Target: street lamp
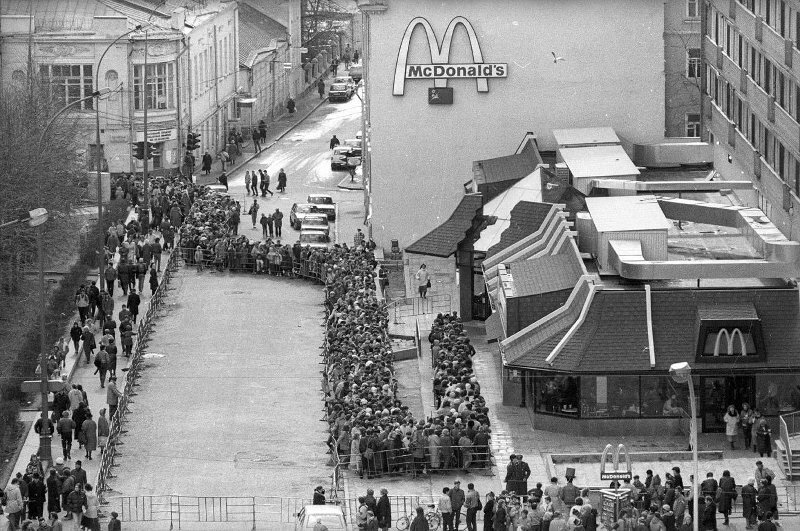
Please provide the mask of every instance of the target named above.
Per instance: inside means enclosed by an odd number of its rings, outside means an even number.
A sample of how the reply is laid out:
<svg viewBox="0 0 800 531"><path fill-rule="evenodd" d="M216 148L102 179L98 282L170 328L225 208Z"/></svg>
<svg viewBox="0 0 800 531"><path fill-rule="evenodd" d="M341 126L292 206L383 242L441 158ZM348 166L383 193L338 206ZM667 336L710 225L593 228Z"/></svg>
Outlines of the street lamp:
<svg viewBox="0 0 800 531"><path fill-rule="evenodd" d="M690 442L693 454L693 471L694 477L692 483L693 511L693 527L694 531L699 531L699 510L698 487L699 478L697 418L695 394L692 377L692 369L688 362L673 363L670 367L670 374L675 382L680 383L688 383L689 390L690 410L691 415L690 420Z"/></svg>
<svg viewBox="0 0 800 531"><path fill-rule="evenodd" d="M99 279L99 288L101 292L105 289L104 267L105 265L105 236L102 211L101 158L100 150L101 141L100 134L100 119L99 102L96 102L95 109L95 119L96 139L95 150L96 176L97 182L96 186L97 194L98 224L102 229L98 232L99 236L98 249L99 263L98 261ZM101 63L106 54L115 44L128 35L142 29L142 25L137 25L136 27L114 39L102 53L97 63L94 73L94 88L95 92L100 92L99 81L99 73Z"/></svg>

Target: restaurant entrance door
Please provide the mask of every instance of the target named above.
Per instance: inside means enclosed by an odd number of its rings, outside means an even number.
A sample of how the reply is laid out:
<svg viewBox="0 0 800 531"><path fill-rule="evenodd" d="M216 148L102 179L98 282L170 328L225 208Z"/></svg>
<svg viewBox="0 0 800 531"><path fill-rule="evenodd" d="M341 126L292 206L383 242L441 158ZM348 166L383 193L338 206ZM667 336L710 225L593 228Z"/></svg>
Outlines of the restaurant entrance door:
<svg viewBox="0 0 800 531"><path fill-rule="evenodd" d="M725 432L725 424L723 420L728 405L733 404L737 412L741 411L741 405L746 402L753 406L755 382L755 376L714 376L701 378L701 403L702 431L706 433L711 432Z"/></svg>

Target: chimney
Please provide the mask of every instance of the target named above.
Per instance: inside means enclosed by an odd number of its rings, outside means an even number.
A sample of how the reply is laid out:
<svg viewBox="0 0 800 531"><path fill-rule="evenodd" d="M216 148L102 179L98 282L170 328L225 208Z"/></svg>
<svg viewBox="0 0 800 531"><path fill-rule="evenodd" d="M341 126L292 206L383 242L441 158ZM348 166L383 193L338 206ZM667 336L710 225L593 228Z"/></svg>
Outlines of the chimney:
<svg viewBox="0 0 800 531"><path fill-rule="evenodd" d="M184 29L186 18L186 8L178 8L173 11L171 17L171 28L175 30L181 31Z"/></svg>

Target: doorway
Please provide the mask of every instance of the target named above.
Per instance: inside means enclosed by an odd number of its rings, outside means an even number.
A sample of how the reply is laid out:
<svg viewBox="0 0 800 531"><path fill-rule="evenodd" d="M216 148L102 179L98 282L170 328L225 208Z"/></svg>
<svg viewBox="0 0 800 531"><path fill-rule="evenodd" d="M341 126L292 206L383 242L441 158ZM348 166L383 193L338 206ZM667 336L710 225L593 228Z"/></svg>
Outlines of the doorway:
<svg viewBox="0 0 800 531"><path fill-rule="evenodd" d="M725 425L723 418L728 405L733 404L738 412L745 401L752 406L754 397L755 381L755 376L714 376L701 378L701 403L702 429L704 433L725 431Z"/></svg>

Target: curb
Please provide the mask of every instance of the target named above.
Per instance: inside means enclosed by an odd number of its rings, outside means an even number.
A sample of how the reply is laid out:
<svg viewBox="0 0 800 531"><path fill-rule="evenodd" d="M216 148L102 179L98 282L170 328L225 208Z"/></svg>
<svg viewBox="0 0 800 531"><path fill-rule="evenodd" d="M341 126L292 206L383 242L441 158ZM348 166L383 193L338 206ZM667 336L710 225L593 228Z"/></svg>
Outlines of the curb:
<svg viewBox="0 0 800 531"><path fill-rule="evenodd" d="M364 189L363 183L357 181L352 183L348 174L336 186L341 189L353 191L363 191Z"/></svg>

